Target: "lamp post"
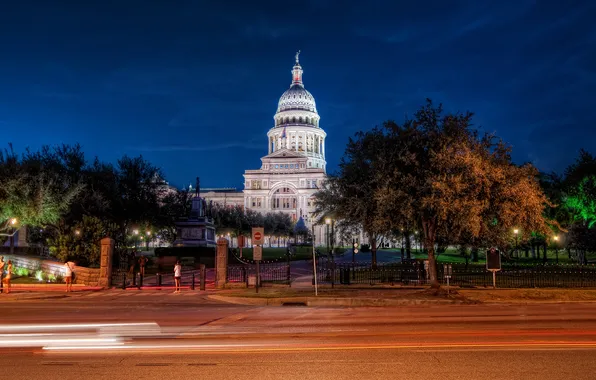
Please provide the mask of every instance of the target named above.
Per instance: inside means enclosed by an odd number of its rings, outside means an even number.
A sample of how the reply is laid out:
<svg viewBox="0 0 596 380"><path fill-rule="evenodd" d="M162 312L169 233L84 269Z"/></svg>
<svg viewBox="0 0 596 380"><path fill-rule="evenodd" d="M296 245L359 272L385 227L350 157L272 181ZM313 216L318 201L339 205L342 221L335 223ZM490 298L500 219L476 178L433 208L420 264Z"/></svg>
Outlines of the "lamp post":
<svg viewBox="0 0 596 380"><path fill-rule="evenodd" d="M139 231L138 229L134 229L133 232L133 236L135 247L135 251L139 250L138 249L138 237Z"/></svg>
<svg viewBox="0 0 596 380"><path fill-rule="evenodd" d="M559 263L558 256L558 245L559 237L555 235L553 238L555 243L554 242L555 247L556 257L556 261L557 265Z"/></svg>
<svg viewBox="0 0 596 380"><path fill-rule="evenodd" d="M149 248L149 244L151 239L152 234L151 231L147 230L146 233L147 238L146 239L146 249L148 252Z"/></svg>
<svg viewBox="0 0 596 380"><path fill-rule="evenodd" d="M327 246L329 256L330 254L331 262L331 282L332 288L334 287L335 269L333 251L333 245L334 223L334 219L330 218L326 218L325 221L327 228L327 237L328 241ZM329 233L329 225L331 225L331 233Z"/></svg>
<svg viewBox="0 0 596 380"><path fill-rule="evenodd" d="M514 229L513 231L515 235L516 241L515 249L516 257L519 258L518 245L518 237L519 231L518 229Z"/></svg>

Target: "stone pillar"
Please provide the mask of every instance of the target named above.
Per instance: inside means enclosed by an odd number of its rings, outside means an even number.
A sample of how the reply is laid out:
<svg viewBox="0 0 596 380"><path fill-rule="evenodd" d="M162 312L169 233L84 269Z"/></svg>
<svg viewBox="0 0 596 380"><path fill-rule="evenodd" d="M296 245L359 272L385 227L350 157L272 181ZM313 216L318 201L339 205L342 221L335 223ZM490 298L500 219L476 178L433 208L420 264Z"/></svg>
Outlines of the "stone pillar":
<svg viewBox="0 0 596 380"><path fill-rule="evenodd" d="M227 282L228 246L228 240L224 238L220 238L217 242L216 257L215 263L216 269L216 276L215 283L217 288L223 288Z"/></svg>
<svg viewBox="0 0 596 380"><path fill-rule="evenodd" d="M112 271L112 262L114 247L114 240L108 237L101 240L101 248L100 269L99 286L105 288L111 287Z"/></svg>

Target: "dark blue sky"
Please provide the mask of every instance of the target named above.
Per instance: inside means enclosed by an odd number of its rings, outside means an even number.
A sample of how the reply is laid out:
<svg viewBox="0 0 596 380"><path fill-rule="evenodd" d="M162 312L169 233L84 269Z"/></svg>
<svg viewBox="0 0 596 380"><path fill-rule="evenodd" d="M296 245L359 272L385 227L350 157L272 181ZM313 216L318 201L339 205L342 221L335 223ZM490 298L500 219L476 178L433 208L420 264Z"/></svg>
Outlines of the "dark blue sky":
<svg viewBox="0 0 596 380"><path fill-rule="evenodd" d="M243 170L258 168L267 148L266 132L272 127L278 99L290 84L295 50L300 49L306 88L315 96L322 126L328 133L327 156L331 171L336 168L348 137L362 129L368 129L387 119L403 120L430 97L452 111L474 111L476 124L502 137L514 147L514 157L518 162L531 161L542 170L561 170L574 160L580 147L596 152L596 3L592 1L357 1L306 0L300 1L90 1L17 1L0 3L0 129L4 143L13 142L18 152L29 146L36 149L42 144L81 143L91 159L95 155L110 162L125 154L142 155L163 169L170 183L180 186L193 182L198 174L204 187L241 186Z"/></svg>

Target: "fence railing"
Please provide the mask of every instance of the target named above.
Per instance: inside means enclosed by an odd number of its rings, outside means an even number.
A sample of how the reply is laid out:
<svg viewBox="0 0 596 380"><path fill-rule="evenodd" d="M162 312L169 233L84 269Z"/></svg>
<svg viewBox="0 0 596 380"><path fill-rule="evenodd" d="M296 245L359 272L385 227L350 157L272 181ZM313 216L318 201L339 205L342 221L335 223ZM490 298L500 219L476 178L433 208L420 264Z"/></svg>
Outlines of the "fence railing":
<svg viewBox="0 0 596 380"><path fill-rule="evenodd" d="M112 287L123 288L121 289L134 288L153 288L151 287L166 288L175 287L175 281L173 273L160 273L143 276L138 272L133 273L122 271L117 271L112 274ZM204 268L200 270L185 271L181 272L180 285L183 288L198 289L200 286L201 290L205 290L206 278L206 271Z"/></svg>
<svg viewBox="0 0 596 380"><path fill-rule="evenodd" d="M429 283L428 269L423 262L397 263L380 264L374 267L369 264L356 264L346 263L336 264L324 260L317 271L317 279L319 283L350 284L390 284L421 285ZM574 287L596 287L596 266L592 265L505 265L496 274L496 286L500 288ZM486 270L485 265L450 264L452 272L449 281L450 285L464 287L492 287L493 283L492 273ZM436 269L439 282L443 284L447 283L443 264L439 264Z"/></svg>
<svg viewBox="0 0 596 380"><path fill-rule="evenodd" d="M286 263L259 263L259 270L261 284L266 283L287 284L288 286L291 282L290 266ZM248 265L232 266L227 267L227 281L233 283L245 283L247 284L252 281L256 281L257 270L256 269L256 265L252 264L246 264Z"/></svg>

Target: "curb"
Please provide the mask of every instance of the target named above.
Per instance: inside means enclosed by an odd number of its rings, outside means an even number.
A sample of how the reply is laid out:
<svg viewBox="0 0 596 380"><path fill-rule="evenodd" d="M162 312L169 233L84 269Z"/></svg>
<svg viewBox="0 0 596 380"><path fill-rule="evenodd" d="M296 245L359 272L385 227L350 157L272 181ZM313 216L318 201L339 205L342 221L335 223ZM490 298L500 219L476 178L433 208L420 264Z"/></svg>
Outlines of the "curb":
<svg viewBox="0 0 596 380"><path fill-rule="evenodd" d="M297 306L320 307L382 307L395 306L418 305L455 304L469 304L467 302L456 300L419 300L397 299L369 298L352 298L330 297L294 297L272 298L234 297L214 295L208 295L209 299L235 304L255 306Z"/></svg>

